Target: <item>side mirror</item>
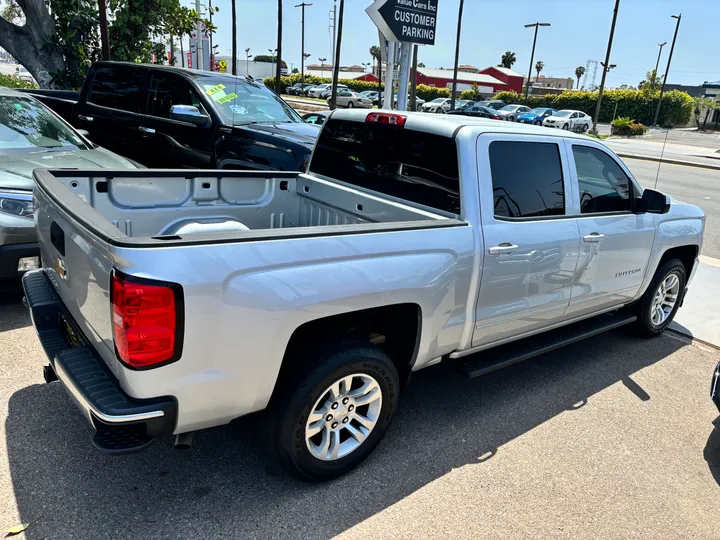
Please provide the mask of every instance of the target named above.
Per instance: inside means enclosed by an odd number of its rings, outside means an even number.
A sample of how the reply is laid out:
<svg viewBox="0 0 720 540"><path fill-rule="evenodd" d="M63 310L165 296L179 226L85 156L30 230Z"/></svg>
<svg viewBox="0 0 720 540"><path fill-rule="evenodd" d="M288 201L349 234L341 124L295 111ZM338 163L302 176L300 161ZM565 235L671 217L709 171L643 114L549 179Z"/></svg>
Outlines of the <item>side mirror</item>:
<svg viewBox="0 0 720 540"><path fill-rule="evenodd" d="M191 123L199 126L203 126L207 124L209 120L209 117L201 113L197 107L189 105L172 105L170 108L170 119Z"/></svg>
<svg viewBox="0 0 720 540"><path fill-rule="evenodd" d="M90 134L88 130L82 129L76 129L76 132L83 136L84 137L89 138Z"/></svg>
<svg viewBox="0 0 720 540"><path fill-rule="evenodd" d="M636 213L643 213L645 212L650 213L664 214L669 212L671 204L670 197L657 191L649 189L644 189L642 196L636 199Z"/></svg>

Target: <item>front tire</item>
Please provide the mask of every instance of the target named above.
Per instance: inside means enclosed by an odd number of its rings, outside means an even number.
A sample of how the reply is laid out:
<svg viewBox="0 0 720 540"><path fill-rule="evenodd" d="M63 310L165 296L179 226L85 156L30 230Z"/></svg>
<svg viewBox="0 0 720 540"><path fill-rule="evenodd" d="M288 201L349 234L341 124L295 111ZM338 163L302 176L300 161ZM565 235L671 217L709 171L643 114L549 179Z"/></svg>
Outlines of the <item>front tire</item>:
<svg viewBox="0 0 720 540"><path fill-rule="evenodd" d="M569 130L569 124L567 123L565 123L562 128L564 130Z"/></svg>
<svg viewBox="0 0 720 540"><path fill-rule="evenodd" d="M535 125L540 126L542 126L542 121L538 121L540 120L536 121L535 120Z"/></svg>
<svg viewBox="0 0 720 540"><path fill-rule="evenodd" d="M349 101L347 107L348 108L354 108L354 103L351 101Z"/></svg>
<svg viewBox="0 0 720 540"><path fill-rule="evenodd" d="M659 268L645 293L635 307L638 315L636 326L639 333L644 336L653 337L661 334L671 323L680 305L687 281L685 267L679 259L672 259Z"/></svg>
<svg viewBox="0 0 720 540"><path fill-rule="evenodd" d="M368 457L379 443L387 430L397 408L400 385L397 369L388 355L379 347L364 341L344 342L301 358L290 359L294 364L301 366L313 362L315 367L304 375L294 374L278 387L271 411L271 445L283 467L294 476L307 481L323 481L338 477L350 471Z"/></svg>

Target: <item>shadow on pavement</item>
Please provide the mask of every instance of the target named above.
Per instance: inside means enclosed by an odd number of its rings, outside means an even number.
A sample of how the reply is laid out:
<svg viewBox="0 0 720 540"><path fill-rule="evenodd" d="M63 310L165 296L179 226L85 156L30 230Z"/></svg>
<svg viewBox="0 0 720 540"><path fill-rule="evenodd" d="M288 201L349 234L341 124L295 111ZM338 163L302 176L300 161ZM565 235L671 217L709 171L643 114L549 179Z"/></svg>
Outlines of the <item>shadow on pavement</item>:
<svg viewBox="0 0 720 540"><path fill-rule="evenodd" d="M13 292L0 293L0 333L7 331L25 327L30 325L31 321L29 316L28 309L20 302L23 296L22 292L12 291Z"/></svg>
<svg viewBox="0 0 720 540"><path fill-rule="evenodd" d="M90 444L90 429L58 383L26 387L11 396L6 424L8 455L15 497L22 522L41 518L26 532L29 538L199 537L203 538L276 537L327 538L339 533L381 511L456 468L468 465L480 467L503 450L503 445L561 413L592 405L592 395L621 381L642 400L653 399L630 380L632 374L669 356L686 343L666 336L651 340L640 340L616 331L472 381L459 376L450 362L418 372L402 398L398 414L384 442L364 464L345 477L326 484L300 484L271 467L254 430L261 417L198 433L191 451L173 451L171 441L158 442L145 453L113 458L96 452Z"/></svg>
<svg viewBox="0 0 720 540"><path fill-rule="evenodd" d="M715 427L713 431L711 432L704 450L704 458L708 465L709 469L718 485L720 485L720 416L713 423Z"/></svg>

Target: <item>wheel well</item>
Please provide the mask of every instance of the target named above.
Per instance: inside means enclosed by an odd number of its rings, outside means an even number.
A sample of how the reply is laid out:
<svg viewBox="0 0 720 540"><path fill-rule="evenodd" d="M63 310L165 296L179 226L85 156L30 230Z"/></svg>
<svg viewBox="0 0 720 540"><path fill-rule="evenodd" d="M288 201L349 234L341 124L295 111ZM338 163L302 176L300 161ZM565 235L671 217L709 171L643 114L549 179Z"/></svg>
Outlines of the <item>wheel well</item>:
<svg viewBox="0 0 720 540"><path fill-rule="evenodd" d="M420 335L421 309L417 304L397 304L356 311L314 320L303 324L295 330L287 346L279 374L279 380L295 375L300 371L310 366L297 364L292 360L299 357L295 353L317 347L339 339L363 338L383 348L393 361L398 371L402 387L407 382L418 348Z"/></svg>
<svg viewBox="0 0 720 540"><path fill-rule="evenodd" d="M682 246L669 249L663 255L658 265L658 269L666 262L673 259L679 259L684 265L687 277L689 278L694 266L698 253L698 246L692 245Z"/></svg>

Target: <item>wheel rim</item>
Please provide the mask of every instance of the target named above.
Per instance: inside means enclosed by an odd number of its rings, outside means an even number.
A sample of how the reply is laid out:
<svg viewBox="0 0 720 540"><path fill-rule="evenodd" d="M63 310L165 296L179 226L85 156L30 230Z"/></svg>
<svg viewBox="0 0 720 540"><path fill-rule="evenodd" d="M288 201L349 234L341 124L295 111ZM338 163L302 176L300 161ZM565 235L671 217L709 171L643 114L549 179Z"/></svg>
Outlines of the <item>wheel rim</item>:
<svg viewBox="0 0 720 540"><path fill-rule="evenodd" d="M358 449L372 432L378 422L382 407L382 393L379 383L371 376L360 372L340 378L328 387L321 395L312 408L305 429L305 437L307 448L313 456L322 461L333 461L344 457Z"/></svg>
<svg viewBox="0 0 720 540"><path fill-rule="evenodd" d="M676 304L680 287L680 280L677 274L671 273L661 282L654 296L650 313L652 323L656 326L663 324L670 316Z"/></svg>

